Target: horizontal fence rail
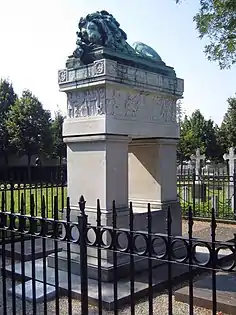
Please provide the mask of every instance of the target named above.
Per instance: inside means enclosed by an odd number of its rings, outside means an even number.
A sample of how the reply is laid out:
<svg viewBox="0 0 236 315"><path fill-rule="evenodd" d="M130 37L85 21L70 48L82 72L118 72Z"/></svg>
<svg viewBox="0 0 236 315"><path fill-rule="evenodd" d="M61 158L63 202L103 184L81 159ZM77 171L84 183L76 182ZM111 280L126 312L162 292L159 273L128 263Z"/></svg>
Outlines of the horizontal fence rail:
<svg viewBox="0 0 236 315"><path fill-rule="evenodd" d="M136 303L139 296L136 287L136 267L137 259L146 259L147 287L146 297L148 302L145 314L155 314L154 301L154 277L159 268L157 263L165 264L167 268L166 279L163 285L167 293L167 315L175 314L174 293L175 295L174 278L176 265L187 269L185 274L189 289L188 314L194 315L194 294L193 289L195 273L207 273L211 275L212 295L212 314L217 314L216 275L218 271L234 272L236 265L236 237L232 234L232 240L223 242L216 239L216 211L211 208L210 239L204 239L193 237L194 215L192 207L188 207L186 214L188 218L188 237L173 235L173 223L171 208L166 209L165 233L154 233L151 206L147 205L146 221L141 231L136 229L135 212L130 202L127 228L119 219L119 212L114 201L112 206L111 219L111 225L102 224L104 216L100 208L100 203L97 199L96 224L91 224L86 213L86 203L82 195L80 199L78 216L71 218L71 211L69 198L66 199L64 217L60 219L58 195L53 197L53 209L51 218L46 217L46 196L42 194L40 215L36 213L34 195L30 194L30 211L26 214L25 207L25 196L21 193L19 213L15 212L13 206L13 197L10 211L5 208L4 193L2 199L2 208L0 214L0 228L2 235L2 246L1 250L2 262L2 314L9 314L9 308L13 314L17 314L18 303L17 287L21 282L21 314L28 314L29 302L26 301L26 283L31 280L32 299L30 306L33 314L37 314L41 308L44 314L49 314L48 306L52 307L51 300L48 300L48 286L54 288L53 314L78 314L78 309L74 309L74 299L73 264L74 246L79 251L80 273L80 294L76 296L80 301L81 315L89 314L91 289L89 275L89 249L95 249L97 256L97 278L96 299L96 310L98 314L106 314L106 304L103 298L107 291L106 286L104 287L102 259L105 259L104 252L111 253L113 275L109 289L112 295L113 302L110 306L114 313L118 315L121 305L119 293L121 289L120 259L123 255L129 257L128 289L127 296L123 301L132 314L136 314ZM48 270L46 248L48 240L52 241L54 249L54 264L53 275L48 276ZM59 266L59 249L62 245L64 249L67 276L63 283L61 279L62 275ZM36 247L37 240L42 240L42 277L37 270ZM31 249L31 271L27 269L29 265L25 258L26 242L26 237L29 237ZM15 235L20 235L20 251L22 255L21 261L17 261L15 254L17 246ZM41 302L37 303L37 287L40 283L43 287L43 297ZM10 261L7 261L8 246L6 241L6 233L10 233ZM61 309L61 299L66 296L66 311ZM198 253L199 248L206 253L204 260L200 259ZM9 278L11 283L11 299L8 298ZM20 263L20 278L18 267ZM222 258L221 252L225 253ZM50 282L51 276L54 280Z"/></svg>

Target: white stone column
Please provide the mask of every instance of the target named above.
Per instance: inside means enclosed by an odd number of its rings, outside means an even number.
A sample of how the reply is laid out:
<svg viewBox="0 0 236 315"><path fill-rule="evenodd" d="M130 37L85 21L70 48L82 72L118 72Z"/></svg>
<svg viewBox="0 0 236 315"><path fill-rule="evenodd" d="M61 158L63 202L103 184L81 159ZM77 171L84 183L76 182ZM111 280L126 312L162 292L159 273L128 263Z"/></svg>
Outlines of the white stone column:
<svg viewBox="0 0 236 315"><path fill-rule="evenodd" d="M95 135L93 136L85 136L65 137L64 140L67 145L67 160L68 192L70 199L72 208L78 207L78 201L82 193L86 201L86 210L97 211L97 199L100 198L101 211L112 211L112 201L115 200L117 209L122 208L127 208L128 204L128 143L129 139L127 136L111 135ZM66 121L65 124L70 123Z"/></svg>

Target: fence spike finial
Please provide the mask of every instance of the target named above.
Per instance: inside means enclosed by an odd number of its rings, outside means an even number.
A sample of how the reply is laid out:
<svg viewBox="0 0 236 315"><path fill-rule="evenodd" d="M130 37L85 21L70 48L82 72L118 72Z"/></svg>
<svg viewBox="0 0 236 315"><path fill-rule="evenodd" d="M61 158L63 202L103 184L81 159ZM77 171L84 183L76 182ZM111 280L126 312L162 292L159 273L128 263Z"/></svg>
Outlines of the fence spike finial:
<svg viewBox="0 0 236 315"><path fill-rule="evenodd" d="M85 206L86 202L83 195L82 194L79 200L79 202L80 214L83 215L85 214Z"/></svg>

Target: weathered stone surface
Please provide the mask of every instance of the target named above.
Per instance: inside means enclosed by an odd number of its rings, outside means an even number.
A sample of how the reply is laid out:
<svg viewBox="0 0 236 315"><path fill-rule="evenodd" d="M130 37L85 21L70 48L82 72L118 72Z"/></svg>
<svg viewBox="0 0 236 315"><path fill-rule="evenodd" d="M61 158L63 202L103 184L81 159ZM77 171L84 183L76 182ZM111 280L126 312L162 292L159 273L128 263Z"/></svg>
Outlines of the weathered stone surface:
<svg viewBox="0 0 236 315"><path fill-rule="evenodd" d="M42 256L47 256L55 252L55 247L54 243L56 243L51 239L47 239L45 240L46 246L45 245L46 249L44 253L43 250L43 239L41 238L35 238L35 251L36 252L32 253L32 241L30 240L25 240L24 243L24 260L27 261L32 259L32 255L34 255L35 259L38 259L44 257ZM14 247L15 259L19 260L23 260L23 257L22 246L21 242L15 242ZM9 257L11 257L13 253L12 252L12 247L11 243L6 245L5 246L5 255ZM0 245L0 253L2 254L3 248L2 250L2 245ZM58 246L58 251L62 250L62 246Z"/></svg>
<svg viewBox="0 0 236 315"><path fill-rule="evenodd" d="M33 289L33 284L32 280L31 280L24 283L20 284L15 287L15 294L17 298L28 300L26 301L32 302L34 297L33 296L33 292L32 287ZM44 301L44 286L42 282L36 281L35 286L36 290L35 301L39 303ZM47 301L54 298L55 296L55 287L50 285L47 285L46 288L46 294L45 294ZM23 296L22 286L25 286L25 295ZM7 290L10 294L12 293L12 289Z"/></svg>
<svg viewBox="0 0 236 315"><path fill-rule="evenodd" d="M167 284L168 278L167 264L163 264L153 269L153 277L152 281L154 290L161 291L165 290ZM135 273L135 280L134 284L135 298L138 299L147 295L148 285L148 271ZM52 286L55 285L55 269L47 266L43 269L43 262L41 258L35 262L36 280L41 281L43 280L43 273L46 272L47 283ZM130 277L127 277L118 281L118 303L119 307L125 304L130 304ZM114 287L113 282L102 282L102 299L104 308L111 309L114 307ZM188 278L189 270L188 265L176 264L172 264L172 282ZM88 294L90 303L97 305L98 303L98 281L93 279L88 279ZM68 287L68 272L58 270L59 282L59 286L61 294L66 294ZM72 295L79 300L81 291L80 287L81 279L79 275L72 274ZM203 262L207 261L208 253L199 247L198 250L197 257L198 261ZM25 265L25 275L27 279L32 279L32 262L28 261ZM15 271L16 279L21 279L22 268L21 263L15 265ZM6 267L6 271L11 277L11 265ZM225 252L222 258L231 253Z"/></svg>
<svg viewBox="0 0 236 315"><path fill-rule="evenodd" d="M235 272L228 273L224 272L218 272L216 276L217 298L217 310L229 314L236 314L236 276ZM194 283L194 305L208 309L212 309L212 276L208 276ZM189 287L187 286L180 289L175 292L175 299L185 303L189 303Z"/></svg>

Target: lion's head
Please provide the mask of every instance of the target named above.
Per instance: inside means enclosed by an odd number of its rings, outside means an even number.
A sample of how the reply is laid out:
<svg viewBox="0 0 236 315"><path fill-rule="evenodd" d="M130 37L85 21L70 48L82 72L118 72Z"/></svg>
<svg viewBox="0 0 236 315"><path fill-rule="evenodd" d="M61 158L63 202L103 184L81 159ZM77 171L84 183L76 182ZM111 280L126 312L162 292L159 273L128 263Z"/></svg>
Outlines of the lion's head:
<svg viewBox="0 0 236 315"><path fill-rule="evenodd" d="M126 33L120 28L120 25L113 16L106 11L98 11L92 14L88 14L85 18L81 18L78 25L80 31L76 33L78 38L77 43L78 46L95 46L93 45L104 46L116 50L126 52L133 52L133 50L126 41L127 37Z"/></svg>

